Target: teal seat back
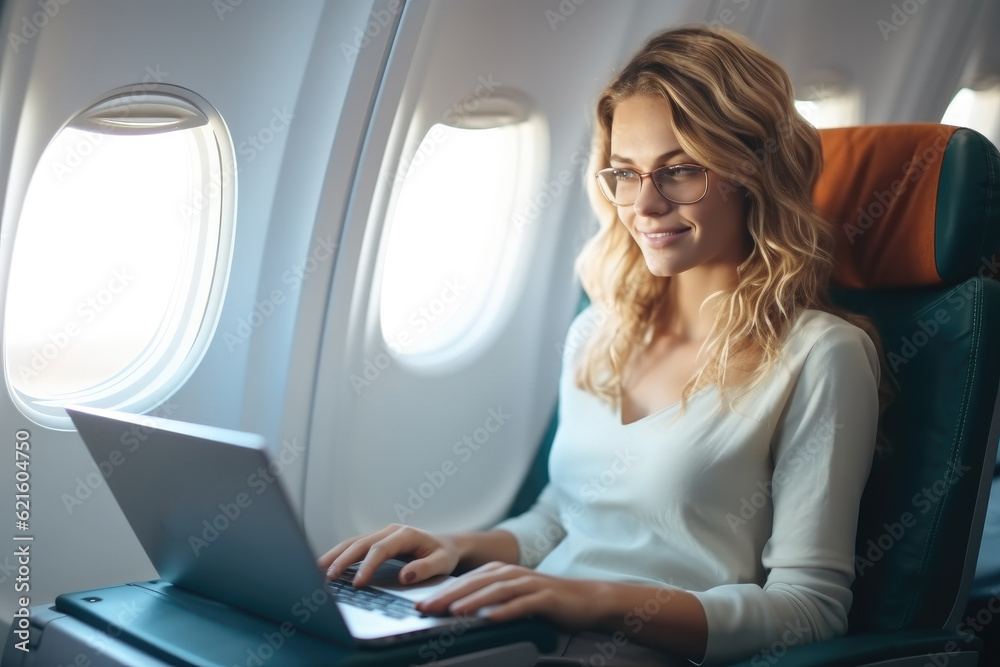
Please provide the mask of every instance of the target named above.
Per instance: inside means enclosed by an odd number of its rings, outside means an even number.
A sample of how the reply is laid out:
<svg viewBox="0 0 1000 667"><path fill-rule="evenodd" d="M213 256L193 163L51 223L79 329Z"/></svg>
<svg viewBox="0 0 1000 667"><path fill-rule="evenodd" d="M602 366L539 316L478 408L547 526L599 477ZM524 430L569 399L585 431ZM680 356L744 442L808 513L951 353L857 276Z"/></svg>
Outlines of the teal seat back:
<svg viewBox="0 0 1000 667"><path fill-rule="evenodd" d="M822 131L825 165L814 195L819 208L838 231L838 265L832 297L842 307L870 318L881 336L891 398L879 424L885 447L875 458L861 506L856 547L856 576L849 628L850 634L908 628L956 628L972 581L999 438L994 423L1000 374L1000 256L1000 156L987 139L970 130L937 125L888 125Z"/></svg>

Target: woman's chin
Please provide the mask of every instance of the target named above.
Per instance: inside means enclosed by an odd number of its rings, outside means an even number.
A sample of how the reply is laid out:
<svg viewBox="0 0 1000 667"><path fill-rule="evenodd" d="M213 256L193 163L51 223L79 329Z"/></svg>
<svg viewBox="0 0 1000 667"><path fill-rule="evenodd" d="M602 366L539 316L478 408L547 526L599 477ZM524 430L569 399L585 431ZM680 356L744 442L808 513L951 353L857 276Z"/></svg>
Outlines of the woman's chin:
<svg viewBox="0 0 1000 667"><path fill-rule="evenodd" d="M662 278L673 277L685 271L691 267L682 266L674 262L666 262L659 258L654 258L646 257L646 264L649 271L653 276Z"/></svg>

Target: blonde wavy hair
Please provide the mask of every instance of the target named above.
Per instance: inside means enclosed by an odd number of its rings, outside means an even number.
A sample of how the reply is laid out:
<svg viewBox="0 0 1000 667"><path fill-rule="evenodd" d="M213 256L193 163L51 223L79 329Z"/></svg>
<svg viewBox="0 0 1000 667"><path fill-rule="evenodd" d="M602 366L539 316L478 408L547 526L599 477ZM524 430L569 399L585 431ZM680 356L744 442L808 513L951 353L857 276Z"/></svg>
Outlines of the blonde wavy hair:
<svg viewBox="0 0 1000 667"><path fill-rule="evenodd" d="M792 84L784 69L738 33L694 25L654 35L599 95L590 174L610 166L611 127L617 104L640 94L666 100L672 126L682 148L690 157L731 182L732 195L746 198L746 222L753 249L738 268L739 280L736 289L709 297L718 304L718 316L701 352L708 361L682 390L681 407L698 389L715 384L732 399L761 380L780 358L783 338L802 310L811 308L835 313L874 334L867 320L833 307L826 292L832 268L833 229L815 210L810 194L823 162L818 132L795 111ZM577 368L577 386L618 407L623 368L634 354L657 333L656 326L670 307L667 290L671 279L651 275L638 246L618 217L617 209L600 194L595 178L590 178L589 197L601 224L598 233L587 243L577 261L577 270L590 300L607 314L593 333Z"/></svg>

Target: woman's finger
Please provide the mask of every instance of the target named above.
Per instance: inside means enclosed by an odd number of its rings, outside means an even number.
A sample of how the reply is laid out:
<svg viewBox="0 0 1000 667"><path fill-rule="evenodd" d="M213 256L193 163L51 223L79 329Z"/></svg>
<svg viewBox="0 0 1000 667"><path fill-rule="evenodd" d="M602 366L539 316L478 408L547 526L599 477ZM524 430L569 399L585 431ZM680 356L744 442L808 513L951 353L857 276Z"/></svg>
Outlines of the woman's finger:
<svg viewBox="0 0 1000 667"><path fill-rule="evenodd" d="M432 575L452 571L457 563L452 563L448 567L448 561L454 558L446 553L444 544L432 534L406 526L400 526L389 534L369 546L366 554L354 577L354 586L364 586L368 584L377 569L389 559L401 556L412 556L416 558L399 572L401 583L414 583L427 578ZM411 581L404 579L405 576L413 576ZM443 554L435 558L434 554Z"/></svg>
<svg viewBox="0 0 1000 667"><path fill-rule="evenodd" d="M449 610L452 604L459 600L465 599L488 586L497 582L523 576L531 571L525 568L508 564L498 563L489 563L463 575L443 588L433 596L417 604L419 610L432 614L442 614Z"/></svg>
<svg viewBox="0 0 1000 667"><path fill-rule="evenodd" d="M364 535L358 535L341 541L317 559L317 563L321 570L328 570L336 558L337 558L351 545L355 542L364 537Z"/></svg>
<svg viewBox="0 0 1000 667"><path fill-rule="evenodd" d="M455 569L456 563L454 557L443 549L438 548L423 557L419 557L409 563L400 570L399 581L404 584L413 584L421 582L439 574L449 574Z"/></svg>
<svg viewBox="0 0 1000 667"><path fill-rule="evenodd" d="M341 576L348 567L354 563L364 559L373 545L398 529L398 526L390 525L376 532L348 539L340 543L320 560L326 560L326 556L333 555L327 568L327 577L332 579Z"/></svg>
<svg viewBox="0 0 1000 667"><path fill-rule="evenodd" d="M546 586L546 582L537 577L529 576L521 576L516 578L493 581L468 595L452 602L448 607L448 611L456 615L471 615L485 607L510 603L520 598L540 592Z"/></svg>
<svg viewBox="0 0 1000 667"><path fill-rule="evenodd" d="M551 596L548 590L538 590L527 594L516 597L489 610L486 616L490 621L500 622L531 615L545 615L550 612Z"/></svg>

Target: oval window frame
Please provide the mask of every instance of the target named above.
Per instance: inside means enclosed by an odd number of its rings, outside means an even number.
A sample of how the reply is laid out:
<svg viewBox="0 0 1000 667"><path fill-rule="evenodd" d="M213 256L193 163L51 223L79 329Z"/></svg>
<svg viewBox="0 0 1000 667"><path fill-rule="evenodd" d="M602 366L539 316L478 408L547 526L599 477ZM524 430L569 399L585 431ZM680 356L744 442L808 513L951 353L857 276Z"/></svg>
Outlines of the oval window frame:
<svg viewBox="0 0 1000 667"><path fill-rule="evenodd" d="M380 246L372 292L373 326L376 347L389 352L397 365L409 372L427 376L447 374L475 359L499 337L508 319L514 315L518 297L528 279L524 265L535 252L538 239L538 225L521 226L514 223L519 213L538 196L549 169L550 152L548 119L536 107L529 96L516 89L501 86L489 96L479 99L475 109L464 109L461 114L445 114L440 121L415 123L409 128L406 148L383 166L382 181L391 183L388 206L380 224ZM523 136L530 153L523 168L516 171L513 179L510 227L501 250L489 294L480 300L474 317L466 317L463 326L433 335L437 340L430 348L407 351L398 347L397 340L386 331L381 313L388 245L405 180L391 175L400 173L403 164L409 164L426 140L433 140L431 133L438 123L459 130L480 130L515 126Z"/></svg>
<svg viewBox="0 0 1000 667"><path fill-rule="evenodd" d="M186 88L170 84L142 83L117 88L106 93L66 121L50 138L36 159L18 211L14 213L10 260L13 269L24 206L35 174L44 167L41 160L52 143L66 128L93 129L86 126L103 125L121 135L142 134L206 126L209 134L204 153L215 156L217 166L203 165L210 179L192 193L191 203L196 210L209 207L202 203L206 197L217 197L218 219L214 263L196 272L210 277L208 284L194 276L185 295L171 294L171 302L184 301L193 294L205 291L203 311L195 314L192 303L174 307L174 320L178 321L173 341L164 344L151 359L145 352L113 375L85 389L58 396L30 396L12 383L6 341L2 347L5 382L12 401L23 415L37 424L56 430L73 430L74 426L63 408L69 404L142 413L155 409L172 395L188 380L207 353L218 327L228 284L235 240L238 174L234 143L221 113L202 96ZM202 236L183 261L193 265L204 259L207 249L206 236ZM116 116L130 119L127 124L116 124L114 110L127 107L140 112ZM151 345L166 332L162 324L150 341ZM144 125L140 113L151 112L149 124ZM9 318L5 311L3 325L5 342ZM11 282L9 274L5 291L10 289ZM165 115L172 107L178 113Z"/></svg>

